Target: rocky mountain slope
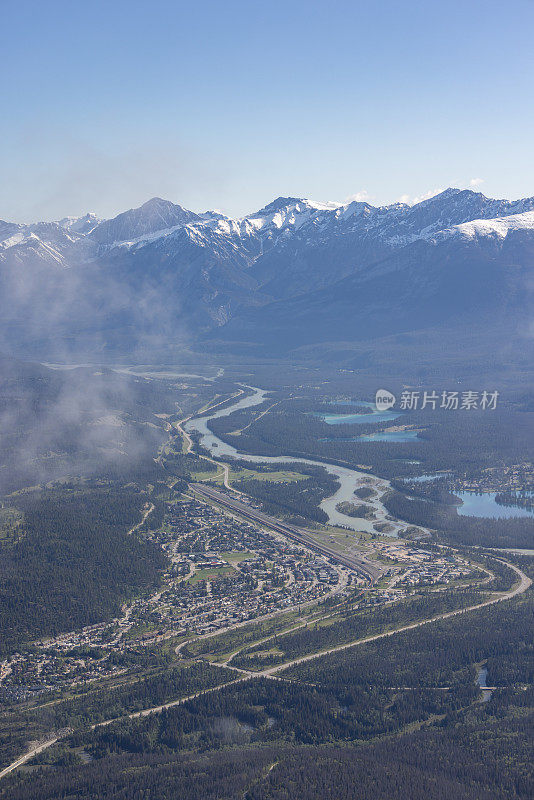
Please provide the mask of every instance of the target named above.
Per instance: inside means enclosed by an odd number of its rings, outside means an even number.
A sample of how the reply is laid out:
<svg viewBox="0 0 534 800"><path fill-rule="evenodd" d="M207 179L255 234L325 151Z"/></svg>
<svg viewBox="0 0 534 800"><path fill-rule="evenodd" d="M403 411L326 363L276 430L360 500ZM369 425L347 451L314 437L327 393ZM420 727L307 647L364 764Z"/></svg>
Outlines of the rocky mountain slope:
<svg viewBox="0 0 534 800"><path fill-rule="evenodd" d="M157 341L189 342L204 339L260 345L277 352L317 342L366 339L444 324L465 324L469 317L479 325L491 318L513 323L515 332L528 338L532 329L532 260L534 244L534 197L515 201L490 199L469 190L449 189L414 206L397 203L383 208L360 202L337 204L282 197L242 219L231 219L217 212L196 213L157 197L108 221L92 215L29 225L0 221L0 350L24 352L55 350L132 352L141 342L144 348Z"/></svg>

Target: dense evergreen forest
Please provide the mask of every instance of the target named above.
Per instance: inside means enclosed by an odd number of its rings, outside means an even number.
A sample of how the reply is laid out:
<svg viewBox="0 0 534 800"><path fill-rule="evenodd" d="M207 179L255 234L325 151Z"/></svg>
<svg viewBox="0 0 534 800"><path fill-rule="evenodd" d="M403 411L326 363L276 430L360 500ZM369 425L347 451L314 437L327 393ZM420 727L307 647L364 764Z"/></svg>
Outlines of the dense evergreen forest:
<svg viewBox="0 0 534 800"><path fill-rule="evenodd" d="M70 727L74 729L81 728L179 698L188 696L200 690L226 683L235 678L235 672L201 662L189 663L174 663L168 653L151 654L139 649L127 653L132 670L123 681L107 680L101 685L83 687L66 698L57 697L54 702L34 703L25 708L15 706L3 710L0 716L0 762L3 766L16 758L24 749L28 740L39 740L46 737L49 731ZM121 658L121 666L125 666L125 659Z"/></svg>
<svg viewBox="0 0 534 800"><path fill-rule="evenodd" d="M285 670L283 675L341 691L347 686L363 686L370 684L381 686L445 686L460 680L475 681L474 664L485 663L488 668L487 685L514 686L533 683L534 675L534 645L532 638L534 619L534 592L529 592L524 598L490 606L455 617L443 620L376 642L368 643Z"/></svg>
<svg viewBox="0 0 534 800"><path fill-rule="evenodd" d="M352 611L331 620L330 624L311 624L294 632L278 636L267 645L259 644L240 652L233 660L234 665L247 669L263 669L311 653L361 638L415 621L428 618L438 614L482 602L485 596L475 591L444 591L442 592L430 592L423 596L381 607ZM269 651L271 647L276 648L274 652Z"/></svg>
<svg viewBox="0 0 534 800"><path fill-rule="evenodd" d="M74 737L70 749L59 747L42 759L45 765L29 775L15 774L0 787L0 797L15 800L43 800L81 798L85 800L161 800L166 797L268 800L322 800L326 798L361 798L391 797L397 800L444 800L448 797L482 800L527 800L532 794L532 692L521 689L496 692L488 703L479 704L472 674L458 674L456 684L450 691L403 691L346 684L337 691L261 680L229 688L152 717L99 730L88 736ZM94 759L85 765L79 753ZM417 720L427 721L419 731ZM415 724L414 733L403 732Z"/></svg>
<svg viewBox="0 0 534 800"><path fill-rule="evenodd" d="M161 548L137 535L127 535L127 531L140 520L142 508L148 497L138 490L107 485L90 489L70 487L38 491L13 496L10 501L23 515L22 537L12 546L0 547L0 655L9 653L41 635L49 635L104 620L116 614L127 598L156 584L166 561Z"/></svg>
<svg viewBox="0 0 534 800"><path fill-rule="evenodd" d="M404 735L398 738L359 747L332 745L315 746L269 745L260 747L236 746L221 750L208 750L201 753L181 752L121 755L83 765L66 764L60 769L45 769L28 777L13 778L0 791L0 797L15 800L156 800L175 798L182 800L346 800L478 800L530 800L533 789L530 767L532 752L528 734L534 720L526 715L493 719L480 708L467 722L453 718L449 724Z"/></svg>

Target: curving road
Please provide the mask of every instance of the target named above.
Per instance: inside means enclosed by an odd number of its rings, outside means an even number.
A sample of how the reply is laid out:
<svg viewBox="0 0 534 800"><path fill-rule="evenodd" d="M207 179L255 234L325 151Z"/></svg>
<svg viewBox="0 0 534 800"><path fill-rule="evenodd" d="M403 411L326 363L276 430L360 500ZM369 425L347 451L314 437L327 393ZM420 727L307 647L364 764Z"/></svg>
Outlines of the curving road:
<svg viewBox="0 0 534 800"><path fill-rule="evenodd" d="M519 584L513 589L505 594L494 597L477 604L437 615L428 619L409 624L396 629L333 647L323 651L303 656L257 673L258 676L269 676L290 667L334 653L414 629L430 623L442 620L498 603L512 598L519 594L523 593L532 585L532 580L514 565L500 559L497 559L515 571L520 579Z"/></svg>
<svg viewBox="0 0 534 800"><path fill-rule="evenodd" d="M224 487L241 497L241 493L229 484L230 465L225 462L220 462L207 456L202 454L198 454L198 457L214 464L222 470L223 482ZM190 416L183 419L175 425L175 430L182 435L186 444L185 454L187 455L192 451L194 444L192 439L183 426L191 417ZM216 406L211 407L215 408Z"/></svg>
<svg viewBox="0 0 534 800"><path fill-rule="evenodd" d="M327 655L398 634L438 621L466 613L510 599L526 591L532 585L532 580L514 565L502 559L496 559L514 571L518 575L519 583L510 591L471 606L444 613L392 630L336 646L320 652L309 654L259 672L240 670L229 665L226 668L238 673L239 677L214 687L197 692L192 695L154 707L126 715L130 719L139 718L153 713L160 713L165 709L180 705L204 695L218 691L229 686L259 677L288 681L277 674L289 668ZM344 556L312 540L305 531L282 523L254 510L203 485L196 484L192 487L200 494L229 508L242 516L247 517L280 533L345 565L364 573L373 583L379 575L375 565ZM0 771L0 780L42 752L70 734L70 730L66 729L55 734L49 739L33 746L24 754ZM229 465L214 460L206 456L200 456L223 468L225 488L237 493L229 484ZM176 429L185 437L187 454L193 447L193 441L182 426L191 418L189 417L176 424ZM125 716L92 725L91 729L112 724ZM131 532L140 527L153 508L148 508L139 524L133 528ZM261 620L249 620L227 629L232 629ZM216 404L207 410L228 402L228 398ZM176 647L177 654L188 641ZM224 630L219 630L208 636L221 634ZM214 666L225 666L220 663Z"/></svg>
<svg viewBox="0 0 534 800"><path fill-rule="evenodd" d="M532 584L532 580L514 565L502 559L497 559L518 574L519 583L510 591L477 604L450 612L445 613L389 631L340 645L318 653L309 654L260 672L252 672L240 670L230 666L225 667L239 673L240 677L228 682L164 704L127 715L126 718L134 719L154 713L160 713L165 709L180 705L204 695L219 691L229 686L259 677L281 680L277 673L296 665L363 644L399 634L405 631L414 629L430 623L445 619L508 600L526 591ZM52 738L32 748L25 754L9 765L0 772L0 779L7 775L61 739L69 735L70 731L57 734ZM126 717L123 716L92 725L91 729L112 724ZM225 666L220 664L213 664L217 666Z"/></svg>
<svg viewBox="0 0 534 800"><path fill-rule="evenodd" d="M132 534L142 526L150 514L154 511L155 507L153 503L150 503L142 512L142 516L141 520L130 529L127 533L130 535Z"/></svg>

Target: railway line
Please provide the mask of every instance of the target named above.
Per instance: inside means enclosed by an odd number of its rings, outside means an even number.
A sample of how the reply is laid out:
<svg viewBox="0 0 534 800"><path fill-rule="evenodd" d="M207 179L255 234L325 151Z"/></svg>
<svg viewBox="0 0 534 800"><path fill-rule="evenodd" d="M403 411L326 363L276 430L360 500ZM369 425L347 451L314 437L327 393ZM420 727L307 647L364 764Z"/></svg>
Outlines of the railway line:
<svg viewBox="0 0 534 800"><path fill-rule="evenodd" d="M253 522L261 524L310 549L342 565L350 568L374 583L383 573L382 569L377 565L352 556L344 555L326 545L318 543L306 530L280 521L216 490L203 484L193 483L189 486L199 495L228 509Z"/></svg>

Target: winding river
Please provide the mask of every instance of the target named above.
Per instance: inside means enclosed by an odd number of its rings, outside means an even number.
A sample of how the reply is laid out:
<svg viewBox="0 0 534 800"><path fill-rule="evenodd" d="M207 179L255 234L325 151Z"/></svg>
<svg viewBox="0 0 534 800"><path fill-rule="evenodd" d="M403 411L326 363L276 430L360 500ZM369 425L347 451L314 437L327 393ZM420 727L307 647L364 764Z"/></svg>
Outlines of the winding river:
<svg viewBox="0 0 534 800"><path fill-rule="evenodd" d="M405 529L410 523L387 518L388 513L381 501L381 497L391 488L389 482L371 474L317 460L287 456L269 456L253 455L241 452L235 447L223 441L208 428L211 420L227 416L237 411L262 404L266 400L267 391L254 387L242 386L251 392L231 405L211 415L191 418L184 426L188 433L196 433L200 435L200 444L210 452L214 458L220 457L237 458L246 462L266 464L299 463L322 467L330 474L335 476L340 485L335 493L321 502L320 507L326 512L330 524L343 526L355 531L376 532L373 523L388 523L391 529L386 532L390 536L398 536L400 531ZM335 506L344 501L358 504L363 502L353 495L355 490L363 487L375 489L375 496L364 501L366 505L371 506L376 518L372 520L351 517L338 511Z"/></svg>

